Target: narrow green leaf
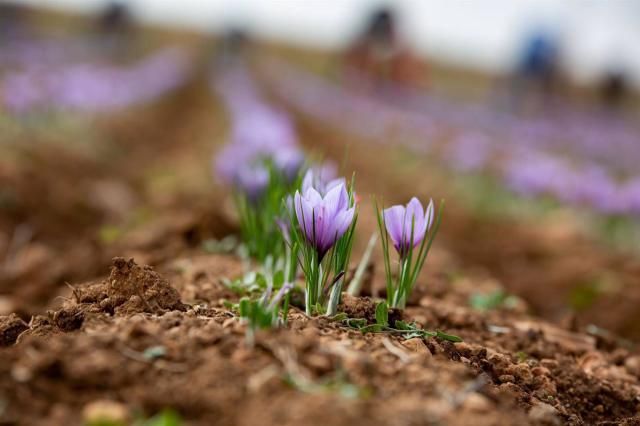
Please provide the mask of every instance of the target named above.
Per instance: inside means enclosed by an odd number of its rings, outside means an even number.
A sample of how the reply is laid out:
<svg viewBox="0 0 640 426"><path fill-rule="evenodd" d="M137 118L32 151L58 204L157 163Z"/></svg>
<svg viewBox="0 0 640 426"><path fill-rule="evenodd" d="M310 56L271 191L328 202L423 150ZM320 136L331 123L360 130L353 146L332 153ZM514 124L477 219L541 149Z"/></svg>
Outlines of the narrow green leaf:
<svg viewBox="0 0 640 426"><path fill-rule="evenodd" d="M377 304L375 313L376 319L376 323L379 325L383 326L387 326L388 324L388 308L387 303L383 301Z"/></svg>
<svg viewBox="0 0 640 426"><path fill-rule="evenodd" d="M463 341L460 337L442 332L440 331L436 331L436 336L444 340L446 340L452 342L461 342Z"/></svg>

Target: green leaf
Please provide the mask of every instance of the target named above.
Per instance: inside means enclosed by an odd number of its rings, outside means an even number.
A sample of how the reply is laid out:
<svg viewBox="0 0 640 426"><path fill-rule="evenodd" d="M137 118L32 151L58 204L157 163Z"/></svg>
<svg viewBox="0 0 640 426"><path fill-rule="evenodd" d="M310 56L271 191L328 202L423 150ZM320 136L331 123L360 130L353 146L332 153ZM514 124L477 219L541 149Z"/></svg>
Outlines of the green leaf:
<svg viewBox="0 0 640 426"><path fill-rule="evenodd" d="M411 330L415 330L416 328L414 325L407 323L404 321L400 320L396 320L395 324L395 328L402 331L407 330L407 331Z"/></svg>
<svg viewBox="0 0 640 426"><path fill-rule="evenodd" d="M239 302L238 307L240 316L244 318L250 318L252 309L251 308L252 303L250 299L246 298L242 298Z"/></svg>
<svg viewBox="0 0 640 426"><path fill-rule="evenodd" d="M274 288L278 289L280 288L284 285L285 281L285 275L284 270L280 269L273 276L273 282Z"/></svg>
<svg viewBox="0 0 640 426"><path fill-rule="evenodd" d="M173 410L169 409L165 409L160 413L148 420L143 423L143 426L180 426L182 423L180 416Z"/></svg>
<svg viewBox="0 0 640 426"><path fill-rule="evenodd" d="M366 326L368 324L367 323L366 319L360 318L349 318L345 320L346 325L353 328L360 329Z"/></svg>
<svg viewBox="0 0 640 426"><path fill-rule="evenodd" d="M487 294L482 294L478 293L471 295L469 302L472 307L477 310L483 311L492 310L498 308L504 301L507 295L503 290L497 290Z"/></svg>
<svg viewBox="0 0 640 426"><path fill-rule="evenodd" d="M266 277L262 274L260 273L256 273L254 282L257 284L260 289L264 289L267 288L267 281Z"/></svg>
<svg viewBox="0 0 640 426"><path fill-rule="evenodd" d="M463 341L460 337L442 332L440 331L436 331L436 335L438 338L452 342L461 342Z"/></svg>
<svg viewBox="0 0 640 426"><path fill-rule="evenodd" d="M342 312L327 318L331 321L338 322L342 322L348 319L348 315L346 313Z"/></svg>
<svg viewBox="0 0 640 426"><path fill-rule="evenodd" d="M377 304L376 309L375 315L376 317L376 323L379 325L383 326L387 326L388 324L388 308L387 304L384 301Z"/></svg>

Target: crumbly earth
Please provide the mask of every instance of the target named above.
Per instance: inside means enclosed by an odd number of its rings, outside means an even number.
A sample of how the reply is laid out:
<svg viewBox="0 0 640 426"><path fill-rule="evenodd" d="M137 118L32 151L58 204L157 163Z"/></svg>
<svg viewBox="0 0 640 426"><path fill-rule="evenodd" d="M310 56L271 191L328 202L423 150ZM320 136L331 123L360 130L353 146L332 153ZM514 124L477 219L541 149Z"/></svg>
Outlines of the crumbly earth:
<svg viewBox="0 0 640 426"><path fill-rule="evenodd" d="M479 216L452 197L452 182L427 161L386 148L371 145L289 111L296 117L301 142L339 161L345 157L345 142L350 144L345 169L357 172L357 187L362 200L354 262L358 260L375 225L369 195L384 196L387 203L405 202L410 196L448 198L444 225L407 309L393 314L423 327L461 336L461 343L384 333L362 333L342 322L308 317L292 306L286 327L257 333L253 346L247 343L246 327L228 305L242 297L224 285L224 279L240 277L248 265L233 254L216 252L205 243L237 233L226 192L211 185L209 157L224 141L228 129L225 111L208 89L208 75L204 72L185 88L157 105L144 107L57 134L50 131L19 136L0 147L0 213L0 425L82 425L101 416L125 424L172 407L188 425L430 425L589 425L640 424L640 354L637 350L640 261L583 236L571 224L571 215L534 220ZM381 256L376 250L367 271L362 298L345 297L341 309L351 317L373 320L376 298L383 295ZM472 295L503 290L515 296L511 302L482 312L469 305ZM606 283L586 307L577 312L566 308L576 289L595 280Z"/></svg>
<svg viewBox="0 0 640 426"><path fill-rule="evenodd" d="M415 337L410 339L387 333L367 334L326 318L309 318L296 308L291 310L286 328L258 333L253 348L246 343L245 327L233 312L223 307L223 300L233 301L239 299L218 278L242 272L242 262L229 255L193 253L154 268L121 258L114 259L109 277L77 286L61 308L33 318L28 325L13 316L0 319L0 335L5 348L0 351L0 396L5 424L82 424L100 403L106 416L124 413L130 420L138 413L154 413L168 406L177 410L188 424L311 424L552 424L635 424L640 403L640 357L614 343L571 331L512 310L500 310L481 313L460 305L456 298L469 289L462 286L454 293L436 288L404 311L404 318L429 329L445 330L464 339L461 343ZM369 300L345 297L345 312L367 312Z"/></svg>

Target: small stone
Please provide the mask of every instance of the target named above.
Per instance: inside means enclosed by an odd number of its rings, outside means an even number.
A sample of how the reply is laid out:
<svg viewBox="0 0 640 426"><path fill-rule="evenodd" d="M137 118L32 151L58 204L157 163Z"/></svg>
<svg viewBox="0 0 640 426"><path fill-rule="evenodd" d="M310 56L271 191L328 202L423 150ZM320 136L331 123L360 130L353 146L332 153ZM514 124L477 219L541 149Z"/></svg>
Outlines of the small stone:
<svg viewBox="0 0 640 426"><path fill-rule="evenodd" d="M625 360L624 366L629 373L634 375L638 377L640 377L640 356L631 356Z"/></svg>
<svg viewBox="0 0 640 426"><path fill-rule="evenodd" d="M463 408L477 413L484 413L489 412L492 408L492 404L488 398L483 395L476 392L473 392L465 399L463 404Z"/></svg>
<svg viewBox="0 0 640 426"><path fill-rule="evenodd" d="M331 370L332 365L331 361L329 357L318 354L314 354L312 353L305 358L306 364L313 369L317 371L324 372Z"/></svg>
<svg viewBox="0 0 640 426"><path fill-rule="evenodd" d="M31 370L23 366L17 365L12 368L11 373L12 378L17 382L24 383L29 381L33 377Z"/></svg>
<svg viewBox="0 0 640 426"><path fill-rule="evenodd" d="M85 405L82 412L85 425L86 424L128 424L129 418L129 414L126 406L118 402L110 400L96 400Z"/></svg>
<svg viewBox="0 0 640 426"><path fill-rule="evenodd" d="M536 424L547 425L552 426L559 425L562 423L559 417L556 409L552 406L548 404L542 402L538 402L533 405L528 414L530 419Z"/></svg>
<svg viewBox="0 0 640 426"><path fill-rule="evenodd" d="M406 348L413 354L425 356L430 358L432 355L428 348L426 347L421 338L412 338L402 342L402 345Z"/></svg>
<svg viewBox="0 0 640 426"><path fill-rule="evenodd" d="M13 301L14 300L7 296L0 296L0 315L7 315L11 313L15 310L15 306Z"/></svg>

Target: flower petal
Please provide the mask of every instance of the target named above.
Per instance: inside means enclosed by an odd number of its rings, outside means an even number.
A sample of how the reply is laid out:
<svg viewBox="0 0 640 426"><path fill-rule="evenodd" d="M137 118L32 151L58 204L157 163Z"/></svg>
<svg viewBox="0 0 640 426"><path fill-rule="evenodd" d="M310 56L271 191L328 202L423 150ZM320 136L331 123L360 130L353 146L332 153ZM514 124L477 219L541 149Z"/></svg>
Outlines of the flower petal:
<svg viewBox="0 0 640 426"><path fill-rule="evenodd" d="M414 196L407 205L404 227L405 225L405 241L409 244L413 231L413 240L410 244L414 247L420 243L424 237L426 230L426 224L423 207L419 200Z"/></svg>
<svg viewBox="0 0 640 426"><path fill-rule="evenodd" d="M309 169L305 174L301 186L301 190L303 194L307 192L308 189L313 187L314 179L314 173L312 169Z"/></svg>
<svg viewBox="0 0 640 426"><path fill-rule="evenodd" d="M405 207L401 205L396 205L384 210L383 213L384 220L387 231L397 250L402 243L403 233L403 227L405 212Z"/></svg>
<svg viewBox="0 0 640 426"><path fill-rule="evenodd" d="M311 186L303 195L303 197L307 200L309 204L313 207L320 205L321 205L323 200L322 197L318 191L312 187Z"/></svg>
<svg viewBox="0 0 640 426"><path fill-rule="evenodd" d="M432 199L430 199L430 201L425 213L426 231L430 229L433 224L434 218L434 204Z"/></svg>
<svg viewBox="0 0 640 426"><path fill-rule="evenodd" d="M355 206L345 211L340 212L335 219L335 236L336 240L341 238L350 227L353 221L355 213Z"/></svg>

